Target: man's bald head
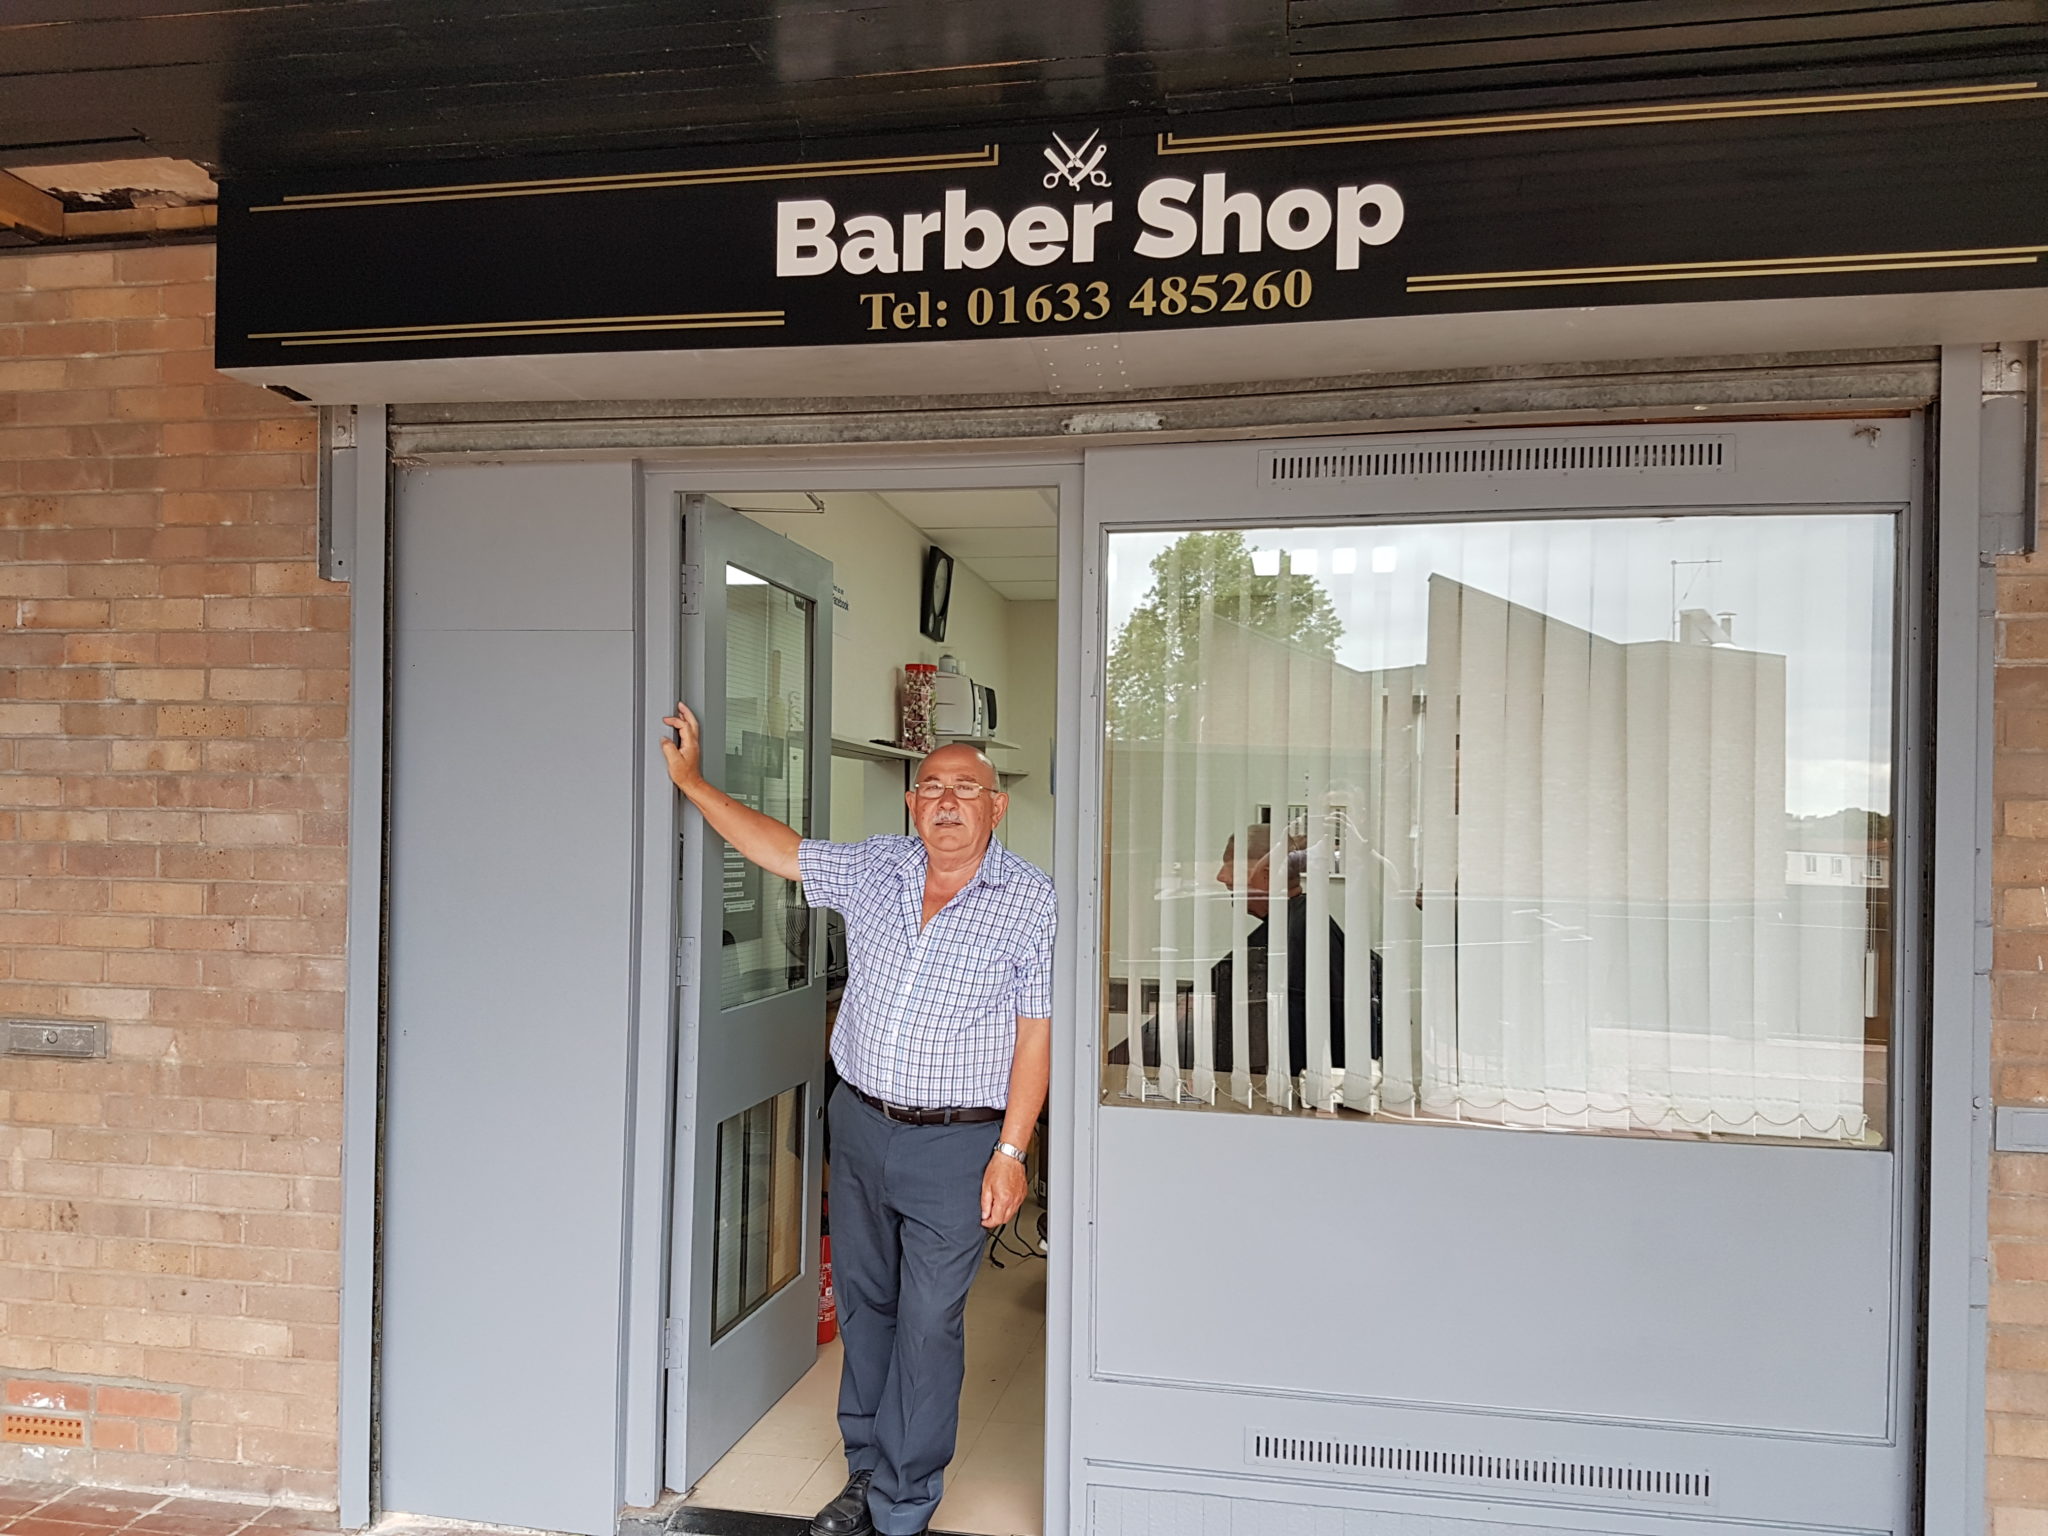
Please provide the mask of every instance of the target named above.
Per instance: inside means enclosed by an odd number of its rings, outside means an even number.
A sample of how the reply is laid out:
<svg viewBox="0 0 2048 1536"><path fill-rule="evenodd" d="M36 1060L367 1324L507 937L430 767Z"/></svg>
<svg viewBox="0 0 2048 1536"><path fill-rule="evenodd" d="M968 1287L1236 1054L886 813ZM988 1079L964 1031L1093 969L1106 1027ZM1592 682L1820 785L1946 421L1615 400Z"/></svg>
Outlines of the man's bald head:
<svg viewBox="0 0 2048 1536"><path fill-rule="evenodd" d="M955 742L935 749L919 761L913 782L926 778L928 774L950 776L967 770L989 789L999 788L999 777L994 764L985 752L969 743Z"/></svg>
<svg viewBox="0 0 2048 1536"><path fill-rule="evenodd" d="M926 755L918 764L912 788L905 795L913 823L931 858L979 860L1008 803L994 765L983 751L965 743L950 743Z"/></svg>

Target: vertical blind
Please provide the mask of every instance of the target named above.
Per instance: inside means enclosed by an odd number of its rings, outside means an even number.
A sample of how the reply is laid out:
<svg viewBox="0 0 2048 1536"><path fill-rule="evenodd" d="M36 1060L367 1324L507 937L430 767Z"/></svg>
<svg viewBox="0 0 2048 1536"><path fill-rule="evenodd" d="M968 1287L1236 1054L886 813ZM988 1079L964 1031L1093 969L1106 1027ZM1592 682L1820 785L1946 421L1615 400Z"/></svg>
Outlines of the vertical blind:
<svg viewBox="0 0 2048 1536"><path fill-rule="evenodd" d="M1107 852L1106 1093L1119 1102L1190 1099L1243 1110L1330 1112L1597 1131L1763 1136L1860 1144L1883 1141L1889 984L1892 521L1880 515L1604 519L1404 528L1117 535L1112 540Z"/></svg>

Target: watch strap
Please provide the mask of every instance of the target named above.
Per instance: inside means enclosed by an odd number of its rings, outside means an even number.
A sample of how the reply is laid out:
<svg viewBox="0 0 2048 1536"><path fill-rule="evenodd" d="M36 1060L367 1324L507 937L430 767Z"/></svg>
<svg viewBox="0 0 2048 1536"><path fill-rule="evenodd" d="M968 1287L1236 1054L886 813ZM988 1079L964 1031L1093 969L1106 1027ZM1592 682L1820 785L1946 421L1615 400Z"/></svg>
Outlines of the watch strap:
<svg viewBox="0 0 2048 1536"><path fill-rule="evenodd" d="M997 1152L1012 1158L1021 1163L1027 1162L1027 1155L1024 1149L1007 1142L999 1142L996 1148Z"/></svg>

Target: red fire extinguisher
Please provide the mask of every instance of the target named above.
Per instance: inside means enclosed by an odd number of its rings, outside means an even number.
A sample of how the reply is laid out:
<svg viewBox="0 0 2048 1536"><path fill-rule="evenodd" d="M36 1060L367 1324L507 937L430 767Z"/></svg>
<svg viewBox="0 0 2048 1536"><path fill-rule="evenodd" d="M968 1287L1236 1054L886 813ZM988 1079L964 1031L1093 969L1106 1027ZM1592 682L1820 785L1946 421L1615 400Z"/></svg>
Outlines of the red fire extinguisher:
<svg viewBox="0 0 2048 1536"><path fill-rule="evenodd" d="M821 1235L820 1246L820 1286L817 1327L817 1342L822 1345L832 1342L836 1337L838 1328L836 1302L833 1286L829 1225Z"/></svg>

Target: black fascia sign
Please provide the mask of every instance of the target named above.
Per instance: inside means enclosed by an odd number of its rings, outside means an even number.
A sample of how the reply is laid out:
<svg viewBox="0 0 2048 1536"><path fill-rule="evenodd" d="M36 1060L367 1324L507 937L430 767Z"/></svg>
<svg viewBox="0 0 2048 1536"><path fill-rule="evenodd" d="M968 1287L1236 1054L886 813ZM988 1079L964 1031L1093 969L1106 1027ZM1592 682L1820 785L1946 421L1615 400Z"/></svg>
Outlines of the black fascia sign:
<svg viewBox="0 0 2048 1536"><path fill-rule="evenodd" d="M318 182L229 182L221 211L217 358L223 366L571 352L915 343L1657 302L2048 286L2048 93L2033 81L1904 90L1574 109L1417 123L1324 123L1265 129L1084 123L906 142L729 148L696 161L596 161Z"/></svg>

